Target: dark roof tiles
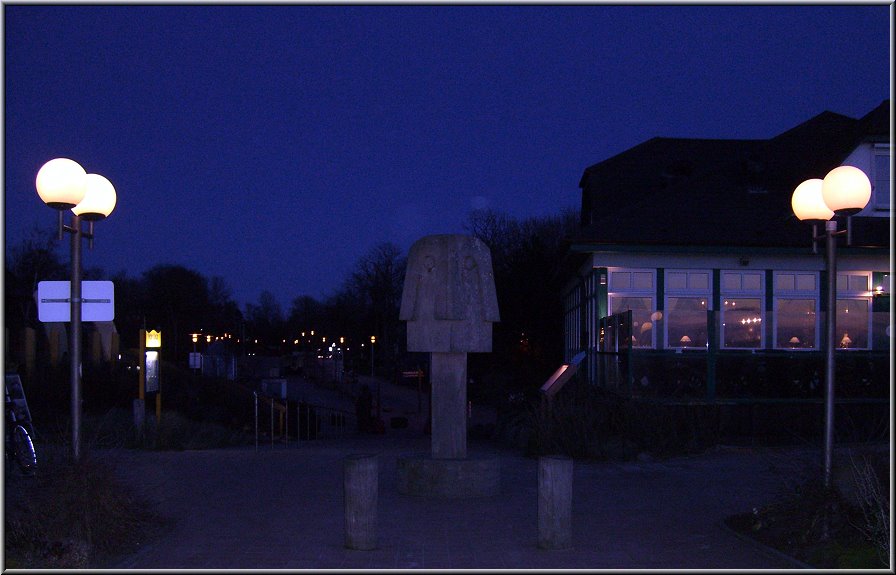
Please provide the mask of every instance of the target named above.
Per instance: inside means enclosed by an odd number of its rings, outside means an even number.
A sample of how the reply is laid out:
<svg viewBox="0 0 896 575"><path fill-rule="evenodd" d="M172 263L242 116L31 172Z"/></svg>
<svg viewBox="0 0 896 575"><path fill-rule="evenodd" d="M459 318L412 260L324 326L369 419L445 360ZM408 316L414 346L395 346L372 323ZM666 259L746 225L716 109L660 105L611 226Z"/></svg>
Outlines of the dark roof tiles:
<svg viewBox="0 0 896 575"><path fill-rule="evenodd" d="M808 240L807 225L793 217L790 205L791 192L800 182L812 177L820 177L843 161L861 142L877 137L889 142L889 100L859 120L826 111L773 138L766 140L730 140L654 138L586 169L580 181L582 192L582 239L604 243L627 244L717 246L804 246Z"/></svg>

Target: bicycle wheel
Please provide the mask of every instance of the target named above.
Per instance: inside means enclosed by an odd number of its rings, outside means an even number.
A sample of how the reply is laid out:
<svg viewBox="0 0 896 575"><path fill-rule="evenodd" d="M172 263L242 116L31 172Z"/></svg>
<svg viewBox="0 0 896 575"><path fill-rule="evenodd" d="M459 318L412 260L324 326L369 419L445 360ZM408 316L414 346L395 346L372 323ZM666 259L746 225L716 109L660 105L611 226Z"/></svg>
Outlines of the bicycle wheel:
<svg viewBox="0 0 896 575"><path fill-rule="evenodd" d="M18 464L22 471L27 474L31 474L36 470L37 464L36 454L31 437L25 428L18 424L13 431L14 451L15 457Z"/></svg>

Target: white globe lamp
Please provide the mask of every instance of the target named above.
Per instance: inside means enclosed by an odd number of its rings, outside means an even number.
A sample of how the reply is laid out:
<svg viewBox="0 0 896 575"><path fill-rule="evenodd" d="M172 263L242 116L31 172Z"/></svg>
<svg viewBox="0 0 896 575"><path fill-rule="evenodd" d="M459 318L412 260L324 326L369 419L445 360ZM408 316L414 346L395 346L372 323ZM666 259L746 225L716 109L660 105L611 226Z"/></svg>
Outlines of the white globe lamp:
<svg viewBox="0 0 896 575"><path fill-rule="evenodd" d="M86 194L86 173L83 167L76 162L67 158L56 158L45 163L37 173L35 184L40 197L49 207L59 210L69 209L80 203Z"/></svg>

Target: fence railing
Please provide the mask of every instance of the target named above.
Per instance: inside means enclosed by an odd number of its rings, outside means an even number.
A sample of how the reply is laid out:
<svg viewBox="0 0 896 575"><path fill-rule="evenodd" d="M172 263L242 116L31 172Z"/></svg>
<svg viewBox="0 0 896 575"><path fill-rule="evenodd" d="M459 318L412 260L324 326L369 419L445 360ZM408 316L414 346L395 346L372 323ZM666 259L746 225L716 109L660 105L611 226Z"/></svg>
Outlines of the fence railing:
<svg viewBox="0 0 896 575"><path fill-rule="evenodd" d="M298 401L293 401L269 397L253 391L255 441L256 451L262 443L269 443L271 448L278 444L290 445L293 441L298 445L301 441L343 436L354 431L357 426L355 414L346 410Z"/></svg>

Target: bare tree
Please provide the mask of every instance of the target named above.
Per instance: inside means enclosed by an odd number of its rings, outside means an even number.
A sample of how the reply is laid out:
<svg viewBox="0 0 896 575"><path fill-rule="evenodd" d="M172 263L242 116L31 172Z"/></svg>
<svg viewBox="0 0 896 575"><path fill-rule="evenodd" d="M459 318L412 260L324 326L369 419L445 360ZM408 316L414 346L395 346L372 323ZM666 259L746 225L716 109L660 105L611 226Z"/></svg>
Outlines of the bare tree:
<svg viewBox="0 0 896 575"><path fill-rule="evenodd" d="M7 317L13 317L16 325L33 325L37 320L36 306L34 296L40 281L51 280L68 280L67 267L57 253L59 242L54 233L34 227L27 238L9 249L11 253L6 266L5 304Z"/></svg>
<svg viewBox="0 0 896 575"><path fill-rule="evenodd" d="M400 248L394 244L386 242L377 245L361 258L346 284L346 290L352 292L364 302L368 310L367 325L369 331L365 336L374 334L381 343L380 348L384 353L378 356L389 365L393 362L399 327L398 315L406 265L406 257Z"/></svg>
<svg viewBox="0 0 896 575"><path fill-rule="evenodd" d="M489 246L491 251L501 318L501 322L495 326L495 353L519 372L521 378L537 381L554 370L562 360L562 278L559 270L566 251L568 238L572 236L578 224L575 212L568 209L555 216L535 217L519 221L493 210L479 210L471 213L467 229Z"/></svg>

